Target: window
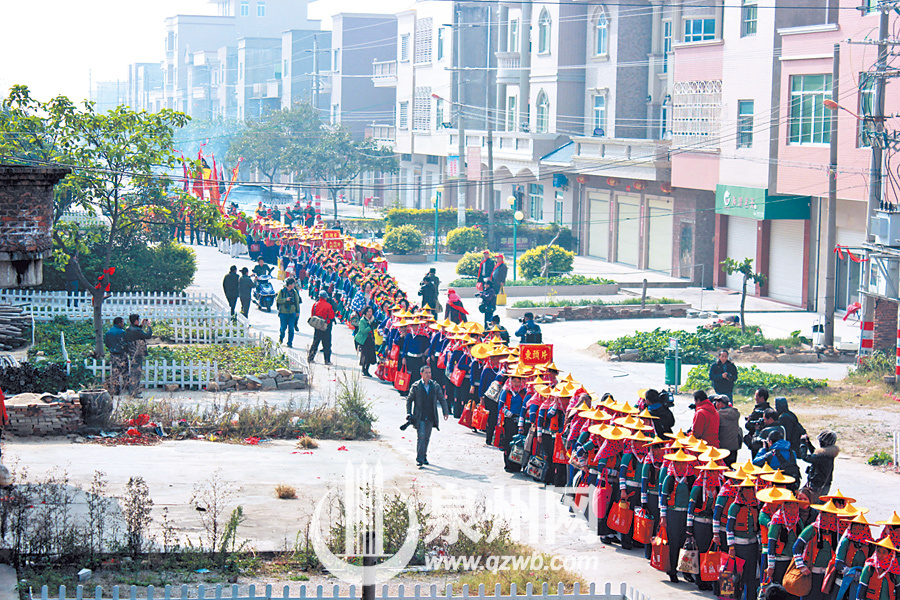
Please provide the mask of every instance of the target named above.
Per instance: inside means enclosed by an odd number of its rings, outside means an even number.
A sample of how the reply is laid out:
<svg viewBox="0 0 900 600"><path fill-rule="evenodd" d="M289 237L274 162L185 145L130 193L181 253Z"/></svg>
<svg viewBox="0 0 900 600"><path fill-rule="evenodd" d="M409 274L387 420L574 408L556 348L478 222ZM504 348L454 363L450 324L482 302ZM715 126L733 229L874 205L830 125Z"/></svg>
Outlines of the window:
<svg viewBox="0 0 900 600"><path fill-rule="evenodd" d="M509 21L508 33L507 48L507 52L515 52L519 51L518 39L519 23L518 19L513 19Z"/></svg>
<svg viewBox="0 0 900 600"><path fill-rule="evenodd" d="M715 39L715 18L693 18L684 20L684 42L693 42L711 40Z"/></svg>
<svg viewBox="0 0 900 600"><path fill-rule="evenodd" d="M875 79L873 75L869 73L860 73L859 78L859 84L858 113L864 117L871 116L874 110L874 91ZM858 121L858 147L870 147L871 143L868 137L868 132L872 131L871 122L864 119Z"/></svg>
<svg viewBox="0 0 900 600"><path fill-rule="evenodd" d="M409 34L403 34L400 38L400 52L399 61L409 61Z"/></svg>
<svg viewBox="0 0 900 600"><path fill-rule="evenodd" d="M433 22L431 18L425 18L421 19L417 19L415 23L414 58L416 64L430 63L432 59L432 54Z"/></svg>
<svg viewBox="0 0 900 600"><path fill-rule="evenodd" d="M668 73L668 59L672 49L672 34L673 30L671 21L665 21L663 24L663 70L662 68L663 73Z"/></svg>
<svg viewBox="0 0 900 600"><path fill-rule="evenodd" d="M738 100L737 131L737 148L748 148L752 147L753 137L754 101L750 100Z"/></svg>
<svg viewBox="0 0 900 600"><path fill-rule="evenodd" d="M741 37L756 35L757 31L757 0L741 0Z"/></svg>
<svg viewBox="0 0 900 600"><path fill-rule="evenodd" d="M431 127L431 87L416 87L415 92L413 106L413 129L419 131L428 131Z"/></svg>
<svg viewBox="0 0 900 600"><path fill-rule="evenodd" d="M244 17L248 17L250 13L250 4L249 0L241 0L240 11L240 16Z"/></svg>
<svg viewBox="0 0 900 600"><path fill-rule="evenodd" d="M283 61L283 74L285 78L289 77L289 61L285 58Z"/></svg>
<svg viewBox="0 0 900 600"><path fill-rule="evenodd" d="M409 102L400 102L398 110L398 118L397 120L399 129L408 129L408 112Z"/></svg>
<svg viewBox="0 0 900 600"><path fill-rule="evenodd" d="M830 140L830 116L823 105L823 100L831 98L831 74L791 76L789 130L789 143L796 144L828 144Z"/></svg>
<svg viewBox="0 0 900 600"><path fill-rule="evenodd" d="M506 131L516 131L517 96L509 96L507 100Z"/></svg>
<svg viewBox="0 0 900 600"><path fill-rule="evenodd" d="M722 80L696 80L675 82L672 93L671 128L674 147L687 146L709 149L718 149L722 103Z"/></svg>
<svg viewBox="0 0 900 600"><path fill-rule="evenodd" d="M606 99L604 95L596 95L593 99L593 117L592 121L593 125L593 135L599 137L604 137L606 134L605 130L606 124Z"/></svg>
<svg viewBox="0 0 900 600"><path fill-rule="evenodd" d="M265 17L266 13L266 4L264 0L258 0L257 3L257 16L260 17Z"/></svg>
<svg viewBox="0 0 900 600"><path fill-rule="evenodd" d="M660 116L660 124L659 139L663 140L667 139L668 125L668 106L662 106Z"/></svg>
<svg viewBox="0 0 900 600"><path fill-rule="evenodd" d="M439 27L437 30L437 39L436 43L437 47L436 49L437 53L437 60L443 60L444 56L445 28Z"/></svg>
<svg viewBox="0 0 900 600"><path fill-rule="evenodd" d="M330 120L331 124L335 124L339 123L340 111L340 104L331 104L331 118Z"/></svg>
<svg viewBox="0 0 900 600"><path fill-rule="evenodd" d="M551 20L550 15L546 8L543 8L540 14L538 26L538 52L541 54L545 54L550 52L551 35Z"/></svg>
<svg viewBox="0 0 900 600"><path fill-rule="evenodd" d="M538 94L536 109L536 133L546 133L548 130L550 107L549 99L543 89Z"/></svg>
<svg viewBox="0 0 900 600"><path fill-rule="evenodd" d="M435 128L438 129L442 128L444 121L444 103L443 99L437 97L436 101L435 116Z"/></svg>
<svg viewBox="0 0 900 600"><path fill-rule="evenodd" d="M426 158L426 162L427 164L438 165L439 163L439 157L434 155L427 155Z"/></svg>
<svg viewBox="0 0 900 600"><path fill-rule="evenodd" d="M332 52L332 70L336 71L340 71L340 48L335 48Z"/></svg>
<svg viewBox="0 0 900 600"><path fill-rule="evenodd" d="M609 23L605 10L599 8L595 18L594 32L595 42L594 48L596 56L600 56L608 54Z"/></svg>
<svg viewBox="0 0 900 600"><path fill-rule="evenodd" d="M537 221L543 221L543 194L544 192L543 185L539 184L529 184L530 219Z"/></svg>
<svg viewBox="0 0 900 600"><path fill-rule="evenodd" d="M555 196L554 218L554 222L560 225L564 224L563 223L563 212L564 206L563 191L556 191Z"/></svg>

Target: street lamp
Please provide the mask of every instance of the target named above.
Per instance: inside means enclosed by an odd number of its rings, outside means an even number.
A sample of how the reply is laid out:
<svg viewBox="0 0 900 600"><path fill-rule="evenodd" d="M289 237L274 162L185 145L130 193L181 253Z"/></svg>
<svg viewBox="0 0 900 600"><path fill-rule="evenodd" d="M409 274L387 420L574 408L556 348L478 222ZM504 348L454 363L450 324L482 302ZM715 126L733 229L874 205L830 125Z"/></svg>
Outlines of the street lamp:
<svg viewBox="0 0 900 600"><path fill-rule="evenodd" d="M517 277L517 227L518 223L524 219L524 214L520 211L515 211L513 215L513 280L516 281ZM511 208L513 208L517 199L512 196L508 196L507 201Z"/></svg>
<svg viewBox="0 0 900 600"><path fill-rule="evenodd" d="M438 262L438 220L441 197L443 190L443 186L438 186L436 189L436 194L432 199L434 207L434 242L435 262Z"/></svg>

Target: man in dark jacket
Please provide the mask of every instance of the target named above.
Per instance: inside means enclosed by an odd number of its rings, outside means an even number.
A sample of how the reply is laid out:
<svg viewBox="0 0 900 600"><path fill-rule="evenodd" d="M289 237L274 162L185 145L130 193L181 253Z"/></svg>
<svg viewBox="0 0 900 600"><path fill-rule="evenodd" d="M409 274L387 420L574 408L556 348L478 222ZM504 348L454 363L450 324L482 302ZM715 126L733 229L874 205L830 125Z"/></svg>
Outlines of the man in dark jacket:
<svg viewBox="0 0 900 600"><path fill-rule="evenodd" d="M134 397L140 396L137 392L142 376L143 361L147 355L147 347L146 340L152 337L151 323L149 319L141 320L138 314L131 314L128 319L130 324L125 333L125 341L129 364L129 375L127 381L127 390Z"/></svg>
<svg viewBox="0 0 900 600"><path fill-rule="evenodd" d="M436 310L438 302L438 291L434 282L426 275L420 283L418 294L422 299L422 307L428 306L434 316L438 316Z"/></svg>
<svg viewBox="0 0 900 600"><path fill-rule="evenodd" d="M497 263L492 272L490 282L495 294L498 295L503 287L508 275L508 267L505 262L504 255L500 254L497 258Z"/></svg>
<svg viewBox="0 0 900 600"><path fill-rule="evenodd" d="M238 283L239 298L241 303L241 312L244 317L248 317L251 301L252 293L255 288L255 284L249 275L249 271L247 267L243 267L241 270L241 276Z"/></svg>
<svg viewBox="0 0 900 600"><path fill-rule="evenodd" d="M795 453L791 450L790 445L783 437L781 429L772 429L768 435L766 447L762 448L755 456L752 461L754 465L759 466L767 464L774 469L779 469L786 475L795 478L796 482L791 487L796 490L799 486L801 476Z"/></svg>
<svg viewBox="0 0 900 600"><path fill-rule="evenodd" d="M778 417L777 412L773 409L769 408L764 411L763 420L751 443L751 450L754 456L764 447L772 432L777 430L780 434L783 440L785 436L785 431L778 421Z"/></svg>
<svg viewBox="0 0 900 600"><path fill-rule="evenodd" d="M491 284L491 277L494 270L495 264L491 256L490 250L486 249L482 252L484 257L480 265L477 274L477 281L486 286Z"/></svg>
<svg viewBox="0 0 900 600"><path fill-rule="evenodd" d="M734 386L738 376L736 366L729 359L728 350L720 349L718 360L711 365L709 369L709 377L717 394L724 394L733 400L733 394Z"/></svg>
<svg viewBox="0 0 900 600"><path fill-rule="evenodd" d="M230 268L229 273L224 277L223 284L223 290L230 307L231 316L235 317L236 306L239 295L239 277L237 273L237 267L233 265Z"/></svg>
<svg viewBox="0 0 900 600"><path fill-rule="evenodd" d="M651 414L657 418L652 421L656 435L663 438L674 430L675 418L670 408L673 404L667 392L661 393L654 389L649 389L644 392L643 405Z"/></svg>
<svg viewBox="0 0 900 600"><path fill-rule="evenodd" d="M732 405L731 400L725 395L721 394L717 394L710 397L717 410L719 417L719 448L726 450L730 453L723 464L730 465L737 461L737 455L742 443L742 436L741 427L739 422L740 416L739 410Z"/></svg>
<svg viewBox="0 0 900 600"><path fill-rule="evenodd" d="M125 386L127 382L128 370L128 365L127 344L125 340L126 332L124 326L124 318L115 316L112 327L106 333L104 337L105 344L110 353L111 373L109 392L114 395L118 395Z"/></svg>
<svg viewBox="0 0 900 600"><path fill-rule="evenodd" d="M792 450L799 455L800 451L801 437L807 433L800 423L795 414L789 410L787 398L778 396L775 400L775 409L778 415L778 422L784 428L785 434L785 438L790 444Z"/></svg>
<svg viewBox="0 0 900 600"><path fill-rule="evenodd" d="M322 318L327 324L327 328L323 330L314 329L313 343L310 347L308 354L308 362L313 363L314 359L321 342L325 365L331 365L332 326L335 318L335 313L326 291L323 290L319 292L319 299L312 305L311 315Z"/></svg>
<svg viewBox="0 0 900 600"><path fill-rule="evenodd" d="M756 390L754 398L755 405L750 415L746 417L745 427L748 432L744 437L744 444L750 449L752 454L755 455L753 448L753 438L763 427L763 423L765 411L772 408L768 403L769 393L766 387L760 387Z"/></svg>
<svg viewBox="0 0 900 600"><path fill-rule="evenodd" d="M420 368L421 378L411 386L408 394L406 406L408 417L411 417L417 428L417 454L416 461L418 466L428 465L427 454L432 428L439 429L439 421L438 406L440 406L445 420L449 419L449 409L443 392L438 384L431 379L431 368L426 364Z"/></svg>
<svg viewBox="0 0 900 600"><path fill-rule="evenodd" d="M829 493L833 478L834 462L840 452L839 447L836 446L837 436L835 432L825 429L817 438L820 448L816 449L806 433L802 436L801 451L798 457L811 465L807 469L807 480L806 487L810 489L810 500L815 503L820 497Z"/></svg>

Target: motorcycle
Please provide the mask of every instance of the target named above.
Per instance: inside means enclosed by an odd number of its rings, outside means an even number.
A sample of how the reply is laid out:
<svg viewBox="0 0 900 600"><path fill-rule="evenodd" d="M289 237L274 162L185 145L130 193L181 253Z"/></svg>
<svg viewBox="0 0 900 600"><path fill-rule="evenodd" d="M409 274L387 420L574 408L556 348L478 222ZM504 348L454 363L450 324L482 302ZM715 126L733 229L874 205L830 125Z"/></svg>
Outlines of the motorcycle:
<svg viewBox="0 0 900 600"><path fill-rule="evenodd" d="M276 294L274 289L270 281L271 277L267 275L261 275L257 277L257 284L253 294L253 302L257 304L258 308L265 311L270 312L274 302Z"/></svg>

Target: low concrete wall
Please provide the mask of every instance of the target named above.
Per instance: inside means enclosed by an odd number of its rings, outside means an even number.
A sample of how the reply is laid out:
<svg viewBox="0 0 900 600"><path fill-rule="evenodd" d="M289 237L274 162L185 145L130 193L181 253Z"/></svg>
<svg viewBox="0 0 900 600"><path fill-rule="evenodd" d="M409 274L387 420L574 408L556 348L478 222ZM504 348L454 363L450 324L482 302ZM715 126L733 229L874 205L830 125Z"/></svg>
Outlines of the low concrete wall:
<svg viewBox="0 0 900 600"><path fill-rule="evenodd" d="M535 315L552 315L570 320L589 320L635 318L660 318L672 316L684 316L690 304L648 304L646 309L641 309L639 305L596 305L573 307L506 308L506 317L518 319L527 312L531 312Z"/></svg>
<svg viewBox="0 0 900 600"><path fill-rule="evenodd" d="M612 296L618 294L619 286L616 282L612 284L572 285L552 286L506 286L505 290L508 297L524 297L547 296L551 291L560 296ZM476 287L457 287L456 290L461 298L474 298L476 293Z"/></svg>
<svg viewBox="0 0 900 600"><path fill-rule="evenodd" d="M429 257L424 254L398 255L399 254L385 254L386 258L389 263L400 263L404 264L417 263L425 263L429 261Z"/></svg>

